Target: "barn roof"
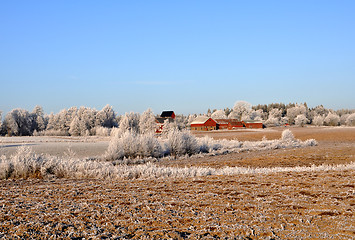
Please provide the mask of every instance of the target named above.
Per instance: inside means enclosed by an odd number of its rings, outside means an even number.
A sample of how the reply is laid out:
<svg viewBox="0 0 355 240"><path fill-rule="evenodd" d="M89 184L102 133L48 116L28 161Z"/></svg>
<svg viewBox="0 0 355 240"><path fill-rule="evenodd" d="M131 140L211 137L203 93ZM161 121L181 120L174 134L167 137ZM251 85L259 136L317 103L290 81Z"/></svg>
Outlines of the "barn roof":
<svg viewBox="0 0 355 240"><path fill-rule="evenodd" d="M204 123L211 118L204 116L200 116L198 117L192 122L190 123L193 124L204 124Z"/></svg>
<svg viewBox="0 0 355 240"><path fill-rule="evenodd" d="M260 120L246 120L243 122L248 123L262 123L262 121Z"/></svg>
<svg viewBox="0 0 355 240"><path fill-rule="evenodd" d="M219 124L228 124L230 122L229 119L212 119L214 120Z"/></svg>
<svg viewBox="0 0 355 240"><path fill-rule="evenodd" d="M219 124L229 124L227 123L235 124L239 124L243 122L239 121L239 119L213 119Z"/></svg>
<svg viewBox="0 0 355 240"><path fill-rule="evenodd" d="M160 116L160 117L165 118L172 117L172 116L174 113L174 111L163 111L161 115Z"/></svg>

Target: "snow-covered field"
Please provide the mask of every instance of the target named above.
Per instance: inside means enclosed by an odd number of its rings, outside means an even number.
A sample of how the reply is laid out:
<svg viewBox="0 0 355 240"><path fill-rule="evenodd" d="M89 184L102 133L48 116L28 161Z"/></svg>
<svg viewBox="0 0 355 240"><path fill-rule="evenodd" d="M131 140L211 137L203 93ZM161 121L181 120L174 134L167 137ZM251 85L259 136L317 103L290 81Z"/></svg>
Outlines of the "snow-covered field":
<svg viewBox="0 0 355 240"><path fill-rule="evenodd" d="M99 137L95 136L85 137L69 137L35 136L29 137L0 137L0 155L4 155L9 156L13 154L17 151L19 147L24 146L30 147L34 153L39 154L48 154L53 156L57 156L61 157L66 156L69 154L73 155L79 158L88 158L95 157L103 155L107 148L109 143L110 139L109 137Z"/></svg>

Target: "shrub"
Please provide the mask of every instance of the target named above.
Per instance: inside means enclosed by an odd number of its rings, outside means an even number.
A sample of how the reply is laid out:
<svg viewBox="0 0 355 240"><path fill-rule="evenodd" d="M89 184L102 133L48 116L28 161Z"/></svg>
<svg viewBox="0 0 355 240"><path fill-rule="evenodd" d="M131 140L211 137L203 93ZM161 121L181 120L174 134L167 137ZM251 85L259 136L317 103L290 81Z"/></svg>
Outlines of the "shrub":
<svg viewBox="0 0 355 240"><path fill-rule="evenodd" d="M295 139L293 133L288 129L287 129L283 131L281 136L281 140L287 142L294 141Z"/></svg>
<svg viewBox="0 0 355 240"><path fill-rule="evenodd" d="M351 114L347 117L346 122L347 125L350 126L355 126L355 113Z"/></svg>
<svg viewBox="0 0 355 240"><path fill-rule="evenodd" d="M167 138L168 150L172 156L180 156L188 154L189 155L197 154L199 151L199 147L196 139L190 132L186 130L180 131L177 129L173 129L168 133Z"/></svg>

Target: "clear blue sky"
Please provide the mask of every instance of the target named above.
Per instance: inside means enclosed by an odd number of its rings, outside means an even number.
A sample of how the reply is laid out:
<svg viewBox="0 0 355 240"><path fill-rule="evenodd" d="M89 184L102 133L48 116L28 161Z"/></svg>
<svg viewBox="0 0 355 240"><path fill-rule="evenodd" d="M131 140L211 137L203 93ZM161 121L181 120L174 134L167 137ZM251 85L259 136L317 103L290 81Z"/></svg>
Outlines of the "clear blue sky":
<svg viewBox="0 0 355 240"><path fill-rule="evenodd" d="M23 108L31 111L35 105L41 105L47 113L54 112L73 106L84 106L100 109L110 103L119 115L129 111L141 112L150 107L156 113L165 110L173 110L177 113L203 113L208 109L232 107L237 100L246 100L254 105L278 102L307 102L310 107L322 104L328 108L337 109L344 108L355 109L355 1L329 1L325 0L299 1L89 1L14 1L1 1L0 11L0 109L5 113L15 108Z"/></svg>

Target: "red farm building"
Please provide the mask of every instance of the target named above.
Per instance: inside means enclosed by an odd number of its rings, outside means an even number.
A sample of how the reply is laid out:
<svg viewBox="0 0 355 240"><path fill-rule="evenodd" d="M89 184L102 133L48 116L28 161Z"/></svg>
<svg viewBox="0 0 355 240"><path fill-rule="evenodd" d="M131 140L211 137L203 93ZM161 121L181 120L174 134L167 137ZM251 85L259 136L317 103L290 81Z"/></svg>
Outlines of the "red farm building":
<svg viewBox="0 0 355 240"><path fill-rule="evenodd" d="M239 119L214 119L217 123L217 129L224 130L222 129L226 129L230 130L238 128L242 128L244 127L244 123L243 122L238 120Z"/></svg>
<svg viewBox="0 0 355 240"><path fill-rule="evenodd" d="M217 122L211 118L204 116L198 116L191 124L191 130L200 131L207 131L216 130L217 128Z"/></svg>
<svg viewBox="0 0 355 240"><path fill-rule="evenodd" d="M161 133L163 129L164 123L166 120L170 123L174 122L176 116L175 115L174 111L163 111L160 117L156 117L155 121L157 125L156 133Z"/></svg>
<svg viewBox="0 0 355 240"><path fill-rule="evenodd" d="M237 119L214 119L204 116L198 116L191 124L191 130L196 131L201 131L222 130L230 130L244 128L263 128L264 126L262 122L260 121L240 121Z"/></svg>
<svg viewBox="0 0 355 240"><path fill-rule="evenodd" d="M247 121L243 121L246 128L264 128L264 126L262 122L260 121L254 121L251 120Z"/></svg>

